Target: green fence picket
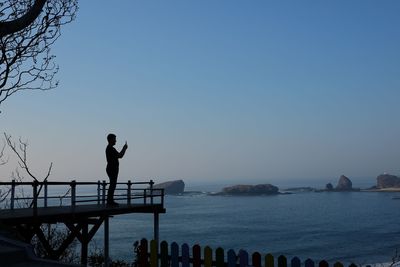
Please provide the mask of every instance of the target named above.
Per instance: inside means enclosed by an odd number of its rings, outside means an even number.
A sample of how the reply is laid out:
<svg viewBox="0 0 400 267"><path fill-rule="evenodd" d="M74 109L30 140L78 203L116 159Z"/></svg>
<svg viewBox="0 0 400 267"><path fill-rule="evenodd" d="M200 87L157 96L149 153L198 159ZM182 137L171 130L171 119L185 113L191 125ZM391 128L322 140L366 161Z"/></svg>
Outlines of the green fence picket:
<svg viewBox="0 0 400 267"><path fill-rule="evenodd" d="M281 255L278 257L278 267L287 267L287 258L285 256Z"/></svg>
<svg viewBox="0 0 400 267"><path fill-rule="evenodd" d="M220 247L216 249L216 267L224 267L224 262L225 264L224 259L225 261L224 256L224 250Z"/></svg>
<svg viewBox="0 0 400 267"><path fill-rule="evenodd" d="M162 241L160 244L160 267L169 267L168 256L168 243L166 241Z"/></svg>
<svg viewBox="0 0 400 267"><path fill-rule="evenodd" d="M208 246L207 245L204 249L204 267L212 267L212 249Z"/></svg>
<svg viewBox="0 0 400 267"><path fill-rule="evenodd" d="M174 241L171 245L171 267L179 267L179 247L177 243L175 242Z"/></svg>

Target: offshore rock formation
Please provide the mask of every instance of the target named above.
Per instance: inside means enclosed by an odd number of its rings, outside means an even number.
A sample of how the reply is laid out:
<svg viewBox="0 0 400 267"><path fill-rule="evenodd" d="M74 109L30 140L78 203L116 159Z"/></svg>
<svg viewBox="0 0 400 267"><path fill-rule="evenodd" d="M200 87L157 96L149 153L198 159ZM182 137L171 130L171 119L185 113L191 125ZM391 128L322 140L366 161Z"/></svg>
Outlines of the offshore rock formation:
<svg viewBox="0 0 400 267"><path fill-rule="evenodd" d="M382 174L377 177L377 187L378 189L387 188L400 188L400 178L394 175L386 174Z"/></svg>
<svg viewBox="0 0 400 267"><path fill-rule="evenodd" d="M257 185L236 185L228 187L223 188L222 192L215 194L218 195L274 195L279 194L279 188L270 184L259 184Z"/></svg>
<svg viewBox="0 0 400 267"><path fill-rule="evenodd" d="M325 190L328 191L332 191L333 189L333 185L331 183L327 183L329 184L326 184L326 186Z"/></svg>
<svg viewBox="0 0 400 267"><path fill-rule="evenodd" d="M351 180L347 177L343 175L341 175L339 179L338 183L335 189L337 191L349 191L353 190L352 185L352 184Z"/></svg>
<svg viewBox="0 0 400 267"><path fill-rule="evenodd" d="M155 189L164 189L165 194L170 195L174 195L183 194L184 192L185 182L184 184L183 180L174 180L172 181L168 181L163 183L157 184L152 187Z"/></svg>
<svg viewBox="0 0 400 267"><path fill-rule="evenodd" d="M358 188L353 188L352 185L352 181L347 177L343 175L341 175L338 181L338 183L336 187L333 187L332 183L327 183L325 189L320 190L317 192L337 192L356 191L360 191L360 189Z"/></svg>

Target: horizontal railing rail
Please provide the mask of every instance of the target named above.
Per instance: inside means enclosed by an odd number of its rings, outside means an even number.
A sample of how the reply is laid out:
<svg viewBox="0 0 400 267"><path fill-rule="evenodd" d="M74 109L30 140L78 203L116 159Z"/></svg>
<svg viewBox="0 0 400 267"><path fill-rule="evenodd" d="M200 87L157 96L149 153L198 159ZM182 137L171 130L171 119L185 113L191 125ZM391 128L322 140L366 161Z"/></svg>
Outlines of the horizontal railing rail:
<svg viewBox="0 0 400 267"><path fill-rule="evenodd" d="M20 208L32 208L34 215L37 215L37 210L39 207L64 206L69 206L74 207L80 204L90 204L105 205L106 202L109 183L104 180L95 182L78 182L74 180L67 182L59 182L47 181L39 182L35 181L31 182L18 182L14 180L10 182L0 182L1 192L5 192L2 203L0 203L1 209L5 209L12 210ZM154 182L151 180L147 182L118 182L114 199L129 205L136 204L142 204L149 205L160 204L164 208L164 189L159 189L153 188Z"/></svg>

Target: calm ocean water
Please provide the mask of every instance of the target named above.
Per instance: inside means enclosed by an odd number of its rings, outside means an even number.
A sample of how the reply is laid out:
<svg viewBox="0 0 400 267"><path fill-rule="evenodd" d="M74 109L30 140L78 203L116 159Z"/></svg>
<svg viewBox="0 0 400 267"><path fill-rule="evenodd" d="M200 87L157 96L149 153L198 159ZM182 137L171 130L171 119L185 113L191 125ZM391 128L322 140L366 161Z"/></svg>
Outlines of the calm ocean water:
<svg viewBox="0 0 400 267"><path fill-rule="evenodd" d="M244 249L250 252L271 253L275 256L284 255L291 257L298 256L302 260L309 258L316 260L326 259L330 262L339 261L360 264L390 262L397 249L400 249L400 200L391 199L400 193L368 193L364 192L332 193L310 193L270 196L236 197L210 196L202 194L189 196L167 196L165 202L167 213L160 215L160 240L165 240L169 243L174 241L181 245L186 242L190 245L199 244L203 246L208 245L215 249L219 247L226 249ZM110 219L110 254L113 259L133 260L132 247L133 242L142 238L152 239L153 235L153 219L151 214L131 214L116 216ZM103 244L103 231L99 231L94 240L97 247L101 248Z"/></svg>

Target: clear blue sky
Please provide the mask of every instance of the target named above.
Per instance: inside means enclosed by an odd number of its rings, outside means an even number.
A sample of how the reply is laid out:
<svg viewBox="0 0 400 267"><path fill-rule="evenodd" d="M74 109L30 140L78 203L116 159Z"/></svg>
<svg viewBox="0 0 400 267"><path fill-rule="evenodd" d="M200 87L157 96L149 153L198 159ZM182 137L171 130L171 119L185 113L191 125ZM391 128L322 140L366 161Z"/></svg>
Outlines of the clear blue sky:
<svg viewBox="0 0 400 267"><path fill-rule="evenodd" d="M24 92L9 99L2 108L0 119L3 131L28 139L31 166L38 173L45 173L45 167L50 161L54 162L53 180L90 180L105 179L105 157L106 135L110 132L117 134L117 149L127 140L130 147L121 162L120 179L136 178L140 179L153 178L158 181L178 178L190 182L235 180L244 182L307 178L328 180L344 174L352 177L374 177L385 171L400 175L400 1L258 1L181 1L81 0L77 20L63 28L63 33L53 49L60 67L58 88L48 92ZM9 177L8 172L11 164L2 171L2 177Z"/></svg>

